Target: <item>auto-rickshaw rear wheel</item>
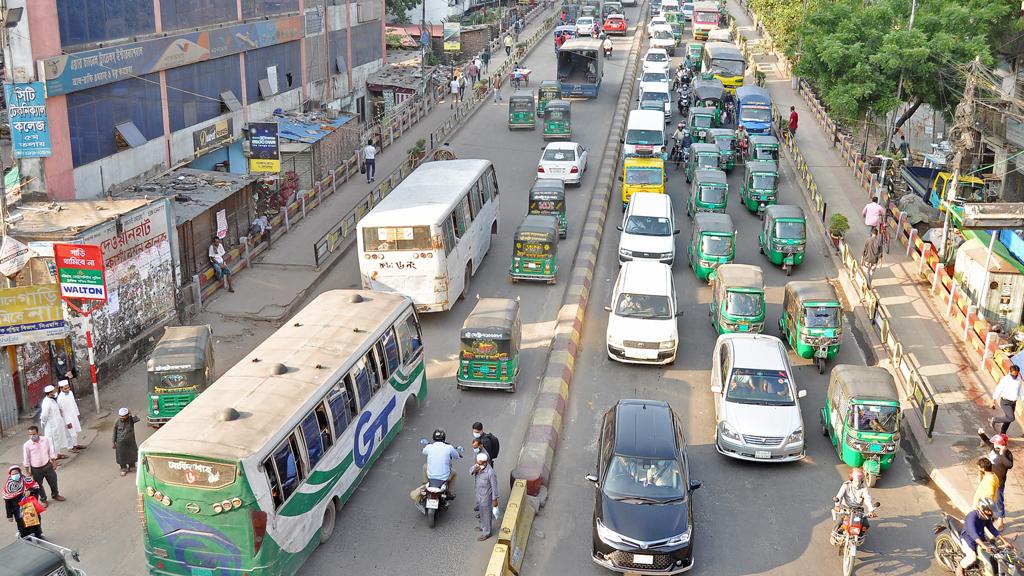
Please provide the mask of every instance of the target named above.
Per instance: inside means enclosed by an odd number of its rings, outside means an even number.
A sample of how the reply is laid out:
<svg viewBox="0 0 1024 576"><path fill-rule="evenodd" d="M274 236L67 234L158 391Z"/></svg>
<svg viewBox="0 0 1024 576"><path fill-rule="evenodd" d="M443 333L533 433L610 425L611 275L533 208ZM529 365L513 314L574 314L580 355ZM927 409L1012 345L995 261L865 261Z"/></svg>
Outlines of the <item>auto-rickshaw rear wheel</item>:
<svg viewBox="0 0 1024 576"><path fill-rule="evenodd" d="M821 429L822 435L827 437L829 435L828 432L828 428L827 428L824 420L824 416L823 412L819 412L820 425Z"/></svg>
<svg viewBox="0 0 1024 576"><path fill-rule="evenodd" d="M820 374L823 374L825 369L825 358L815 356L814 361L815 366Z"/></svg>
<svg viewBox="0 0 1024 576"><path fill-rule="evenodd" d="M866 481L867 487L871 488L875 487L878 478L878 474L868 473L866 475Z"/></svg>

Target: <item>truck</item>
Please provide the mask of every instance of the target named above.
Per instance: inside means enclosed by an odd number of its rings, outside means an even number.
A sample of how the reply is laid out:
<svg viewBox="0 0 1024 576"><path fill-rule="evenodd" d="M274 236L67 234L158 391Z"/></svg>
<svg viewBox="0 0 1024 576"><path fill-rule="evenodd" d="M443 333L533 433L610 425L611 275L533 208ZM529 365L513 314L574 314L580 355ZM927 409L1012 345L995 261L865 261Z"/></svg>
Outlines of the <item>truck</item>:
<svg viewBox="0 0 1024 576"><path fill-rule="evenodd" d="M932 206L941 210L945 209L942 203L943 196L954 207L951 215L958 225L963 203L988 202L987 190L983 180L973 176L961 176L958 182L956 194L951 198L947 196L953 180L953 173L942 169L918 166L902 166L901 171L901 176L913 193Z"/></svg>
<svg viewBox="0 0 1024 576"><path fill-rule="evenodd" d="M557 63L557 77L563 97L574 97L597 98L603 72L602 43L599 39L587 38L575 38L565 41L559 49Z"/></svg>

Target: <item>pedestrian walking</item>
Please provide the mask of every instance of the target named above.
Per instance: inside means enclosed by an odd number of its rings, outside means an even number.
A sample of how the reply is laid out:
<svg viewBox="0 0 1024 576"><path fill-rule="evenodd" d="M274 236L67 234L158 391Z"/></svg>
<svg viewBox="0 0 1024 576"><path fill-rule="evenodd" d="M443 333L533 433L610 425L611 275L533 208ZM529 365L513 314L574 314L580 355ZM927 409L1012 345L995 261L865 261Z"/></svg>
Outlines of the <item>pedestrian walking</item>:
<svg viewBox="0 0 1024 576"><path fill-rule="evenodd" d="M460 75L458 79L459 100L464 102L465 97L465 93L467 82L466 75Z"/></svg>
<svg viewBox="0 0 1024 576"><path fill-rule="evenodd" d="M497 437L491 433L484 430L483 423L478 421L473 423L472 428L472 434L475 440L479 440L489 457L492 464L498 457L500 449L500 443Z"/></svg>
<svg viewBox="0 0 1024 576"><path fill-rule="evenodd" d="M795 106L791 106L790 110L790 114L788 126L788 132L791 139L795 136L795 132L797 131L798 123L798 115L795 109Z"/></svg>
<svg viewBox="0 0 1024 576"><path fill-rule="evenodd" d="M1013 455L1008 446L1008 437L1004 434L998 434L990 439L983 428L978 428L978 434L982 442L991 449L987 457L992 463L992 471L1000 481L993 509L996 527L1001 531L1005 522L1005 501L1004 492L1007 480L1007 473L1013 466Z"/></svg>
<svg viewBox="0 0 1024 576"><path fill-rule="evenodd" d="M39 485L31 476L24 474L20 466L12 464L9 468L2 490L6 514L9 522L16 523L18 533L21 538L33 533L24 523L21 508L21 503L27 495L31 495L38 502L40 491ZM41 537L41 527L39 531Z"/></svg>
<svg viewBox="0 0 1024 576"><path fill-rule="evenodd" d="M511 34L507 32L503 39L503 44L506 52L506 56L510 56L513 44L513 39Z"/></svg>
<svg viewBox="0 0 1024 576"><path fill-rule="evenodd" d="M490 538L492 531L492 520L496 520L499 515L498 488L496 476L486 453L482 452L476 455L476 464L470 472L474 477L476 505L479 511L478 516L480 520L478 529L481 533L477 540L484 541Z"/></svg>
<svg viewBox="0 0 1024 576"><path fill-rule="evenodd" d="M502 87L502 82L499 74L495 74L492 79L493 97L493 101L496 103L502 101L502 97L501 93Z"/></svg>
<svg viewBox="0 0 1024 576"><path fill-rule="evenodd" d="M116 462L121 469L120 475L125 476L130 472L134 472L138 449L134 428L135 423L139 422L139 418L131 413L128 408L123 407L118 410L119 419L114 424L112 439L112 447L115 451Z"/></svg>
<svg viewBox="0 0 1024 576"><path fill-rule="evenodd" d="M479 80L480 74L481 69L477 62L479 62L479 58L476 58L469 66L467 69L467 73L469 77L470 82L474 84Z"/></svg>
<svg viewBox="0 0 1024 576"><path fill-rule="evenodd" d="M226 252L219 237L214 237L208 251L209 260L214 270L215 276L218 281L223 280L226 284L229 292L234 292L231 276L231 272L224 260Z"/></svg>
<svg viewBox="0 0 1024 576"><path fill-rule="evenodd" d="M63 502L67 499L59 494L58 481L56 471L59 466L56 453L50 438L40 435L39 427L33 425L28 428L29 439L23 444L23 456L22 469L30 472L32 477L38 482L40 499L44 504L48 501L46 491L41 483L46 480L55 501Z"/></svg>
<svg viewBox="0 0 1024 576"><path fill-rule="evenodd" d="M901 134L898 149L901 158L905 160L909 160L910 156L910 148L908 143L905 138L905 136Z"/></svg>
<svg viewBox="0 0 1024 576"><path fill-rule="evenodd" d="M458 102L459 94L459 82L457 78L453 77L449 84L450 93L451 97L450 108L454 108L455 104Z"/></svg>
<svg viewBox="0 0 1024 576"><path fill-rule="evenodd" d="M994 392L991 407L994 411L998 402L1004 416L989 418L989 424L991 428L1001 434L1005 434L1015 419L1015 407L1021 396L1020 368L1016 365L1012 365L1008 374L1003 376L999 381ZM1001 426L997 429L997 424Z"/></svg>
<svg viewBox="0 0 1024 576"><path fill-rule="evenodd" d="M491 51L489 43L485 47L481 55L480 59L482 63L481 69L483 73L488 73L488 68L489 62L491 58Z"/></svg>
<svg viewBox="0 0 1024 576"><path fill-rule="evenodd" d="M62 380L58 383L60 391L57 396L57 402L66 423L67 434L72 452L77 452L85 448L79 444L78 439L81 431L80 412L77 402L72 391L70 382L66 380Z"/></svg>
<svg viewBox="0 0 1024 576"><path fill-rule="evenodd" d="M40 424L45 434L51 441L58 460L67 458L64 452L71 448L70 440L67 431L67 424L56 399L57 391L53 385L47 385L44 389L45 396L42 400L40 415Z"/></svg>
<svg viewBox="0 0 1024 576"><path fill-rule="evenodd" d="M363 155L367 180L367 183L371 183L375 181L375 159L376 149L371 138L371 140L367 140L367 144L363 149Z"/></svg>
<svg viewBox="0 0 1024 576"><path fill-rule="evenodd" d="M876 229L882 224L885 213L885 208L879 202L878 196L874 196L870 202L866 204L862 210L862 214L863 220L869 234L872 230Z"/></svg>
<svg viewBox="0 0 1024 576"><path fill-rule="evenodd" d="M993 464L987 457L982 457L977 460L979 483L974 495L972 504L975 508L984 497L994 501L997 496L999 487L999 480L993 472Z"/></svg>
<svg viewBox="0 0 1024 576"><path fill-rule="evenodd" d="M877 228L871 230L871 235L865 243L863 250L861 263L865 270L868 286L870 287L875 269L881 261L883 252L882 240Z"/></svg>

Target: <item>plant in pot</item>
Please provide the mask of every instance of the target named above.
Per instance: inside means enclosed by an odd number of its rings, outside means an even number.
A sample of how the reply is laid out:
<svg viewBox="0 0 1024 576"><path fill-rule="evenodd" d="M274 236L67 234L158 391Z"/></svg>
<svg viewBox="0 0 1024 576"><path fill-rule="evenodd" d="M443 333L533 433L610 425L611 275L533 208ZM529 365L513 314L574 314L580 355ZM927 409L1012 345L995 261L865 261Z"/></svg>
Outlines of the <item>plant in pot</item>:
<svg viewBox="0 0 1024 576"><path fill-rule="evenodd" d="M848 219L842 214L833 214L829 220L828 229L828 233L834 247L838 251L839 241L844 238L850 227Z"/></svg>
<svg viewBox="0 0 1024 576"><path fill-rule="evenodd" d="M426 140L422 138L417 140L414 146L407 151L410 161L414 164L420 161L425 156L426 150Z"/></svg>

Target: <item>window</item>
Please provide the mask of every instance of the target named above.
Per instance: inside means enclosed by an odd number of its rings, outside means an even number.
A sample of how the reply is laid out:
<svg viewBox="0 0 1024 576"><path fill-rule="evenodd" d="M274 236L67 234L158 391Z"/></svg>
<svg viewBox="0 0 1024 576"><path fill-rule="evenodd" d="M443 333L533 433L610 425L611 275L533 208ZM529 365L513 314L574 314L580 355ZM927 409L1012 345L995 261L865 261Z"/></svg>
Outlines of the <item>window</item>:
<svg viewBox="0 0 1024 576"><path fill-rule="evenodd" d="M386 371L385 377L389 377L392 373L399 368L401 363L400 354L398 347L398 342L393 329L388 329L382 337L378 344L378 349L383 360L382 366Z"/></svg>
<svg viewBox="0 0 1024 576"><path fill-rule="evenodd" d="M316 467L317 463L321 460L327 447L329 447L329 443L325 446L321 437L321 430L318 420L318 416L316 410L307 415L301 422L300 427L305 443L309 465L311 469Z"/></svg>
<svg viewBox="0 0 1024 576"><path fill-rule="evenodd" d="M275 505L279 506L295 492L300 482L305 476L302 466L302 462L297 459L298 450L296 437L292 433L275 451L272 456L273 463L276 470L277 478L271 481ZM272 470L267 469L268 476L272 476ZM278 488L278 492L273 492L273 488Z"/></svg>
<svg viewBox="0 0 1024 576"><path fill-rule="evenodd" d="M152 0L104 0L100 2L93 0L56 0L57 19L59 24L61 45L66 49L74 46L151 33L155 31L155 14Z"/></svg>
<svg viewBox="0 0 1024 576"><path fill-rule="evenodd" d="M287 75L292 74L294 78L301 78L300 41L295 41L287 43L269 46L245 52L246 87L248 103L259 101L260 90L259 82L268 78L268 68L276 67L278 93L291 89L287 83Z"/></svg>
<svg viewBox="0 0 1024 576"><path fill-rule="evenodd" d="M470 207L473 219L475 219L480 212L482 206L479 181L471 186L469 193Z"/></svg>
<svg viewBox="0 0 1024 576"><path fill-rule="evenodd" d="M164 31L171 31L197 27L202 27L220 23L232 21L237 19L237 5L233 2L202 0L160 0L161 22Z"/></svg>
<svg viewBox="0 0 1024 576"><path fill-rule="evenodd" d="M242 6L243 18L247 19L255 17L266 16L298 11L299 0L242 0ZM230 5L234 8L235 4L231 1Z"/></svg>
<svg viewBox="0 0 1024 576"><path fill-rule="evenodd" d="M357 360L350 373L358 395L360 409L365 409L372 396L372 392L376 387L371 379L376 377L375 371L369 364L365 356Z"/></svg>
<svg viewBox="0 0 1024 576"><path fill-rule="evenodd" d="M241 94L241 77L240 60L238 55L233 55L170 69L165 72L168 89L167 97L171 130L176 131L220 116L223 112L222 93Z"/></svg>
<svg viewBox="0 0 1024 576"><path fill-rule="evenodd" d="M115 126L131 121L147 141L163 136L161 96L158 74L150 74L140 78L129 78L113 83L72 93L66 96L73 165L77 167L118 153Z"/></svg>
<svg viewBox="0 0 1024 576"><path fill-rule="evenodd" d="M496 198L499 194L499 189L496 178L496 173L493 168L493 167L489 168L486 178L490 181L492 193L492 196Z"/></svg>
<svg viewBox="0 0 1024 576"><path fill-rule="evenodd" d="M481 196L483 204L485 204L490 201L492 196L490 179L486 173L483 178L479 182L480 184Z"/></svg>
<svg viewBox="0 0 1024 576"><path fill-rule="evenodd" d="M283 499L280 485L272 457L268 457L263 463L263 468L265 471L271 487L271 494L274 504L275 509L280 507L283 503L284 499Z"/></svg>
<svg viewBox="0 0 1024 576"><path fill-rule="evenodd" d="M474 216L470 210L469 193L460 200L458 208L461 212L465 229L473 222Z"/></svg>
<svg viewBox="0 0 1024 576"><path fill-rule="evenodd" d="M395 328L400 345L403 363L407 366L411 365L412 363L421 352L422 342L418 324L414 315L410 313L404 320L400 320L396 325Z"/></svg>
<svg viewBox="0 0 1024 576"><path fill-rule="evenodd" d="M328 395L327 401L334 423L334 434L335 438L340 438L342 434L358 413L354 391L351 378L347 375L341 383L335 385L335 386Z"/></svg>
<svg viewBox="0 0 1024 576"><path fill-rule="evenodd" d="M454 217L454 212L451 217L447 219L441 224L442 232L442 236L445 252L446 255L450 254L456 245L456 238L454 232L454 225L453 221Z"/></svg>
<svg viewBox="0 0 1024 576"><path fill-rule="evenodd" d="M376 394L380 389L383 383L387 378L386 368L384 367L382 357L379 350L376 345L368 351L366 356L371 385L373 394Z"/></svg>
<svg viewBox="0 0 1024 576"><path fill-rule="evenodd" d="M363 229L363 251L370 251L433 250L429 226L405 226L403 227L369 227Z"/></svg>

